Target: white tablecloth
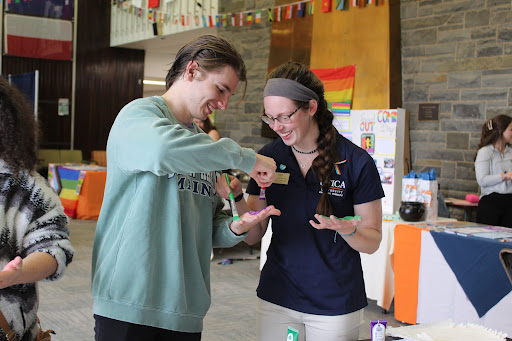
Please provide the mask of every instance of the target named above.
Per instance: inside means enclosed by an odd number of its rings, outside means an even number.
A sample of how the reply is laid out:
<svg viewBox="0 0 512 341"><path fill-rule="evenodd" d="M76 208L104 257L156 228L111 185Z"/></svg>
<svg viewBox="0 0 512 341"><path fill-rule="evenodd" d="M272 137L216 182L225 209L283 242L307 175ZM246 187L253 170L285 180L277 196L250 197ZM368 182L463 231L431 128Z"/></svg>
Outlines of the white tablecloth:
<svg viewBox="0 0 512 341"><path fill-rule="evenodd" d="M394 275L392 266L393 262L394 242L394 226L405 223L399 219L394 221L383 221L382 226L382 239L378 250L372 254L360 253L363 270L363 274L365 283L366 294L368 298L377 301L377 305L389 311L394 295Z"/></svg>
<svg viewBox="0 0 512 341"><path fill-rule="evenodd" d="M446 261L429 231L421 231L421 249L418 285L418 302L416 323L435 322L450 319L456 323L474 323L512 335L512 291L480 318L474 307L468 299L451 268ZM498 271L504 271L501 267Z"/></svg>
<svg viewBox="0 0 512 341"><path fill-rule="evenodd" d="M361 261L363 269L363 273L366 293L368 298L377 301L377 305L388 311L394 298L394 278L393 265L394 243L394 229L397 224L407 224L407 222L400 220L384 220L382 223L382 239L378 250L372 254L361 253ZM448 221L456 221L456 219L446 218L438 218L435 222Z"/></svg>

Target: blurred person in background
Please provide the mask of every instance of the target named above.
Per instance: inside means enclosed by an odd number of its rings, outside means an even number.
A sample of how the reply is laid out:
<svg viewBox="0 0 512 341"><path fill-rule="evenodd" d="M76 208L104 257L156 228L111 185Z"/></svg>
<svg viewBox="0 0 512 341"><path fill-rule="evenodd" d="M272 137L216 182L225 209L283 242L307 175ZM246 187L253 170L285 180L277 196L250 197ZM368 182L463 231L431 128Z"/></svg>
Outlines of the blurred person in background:
<svg viewBox="0 0 512 341"><path fill-rule="evenodd" d="M221 138L220 134L215 126L213 125L211 120L209 116L204 120L196 119L193 121L206 133L215 141L217 141Z"/></svg>
<svg viewBox="0 0 512 341"><path fill-rule="evenodd" d="M475 161L475 171L476 179L480 187L480 198L477 209L477 223L507 227L512 228L512 146L512 117L505 115L497 115L483 124L481 136L478 146Z"/></svg>

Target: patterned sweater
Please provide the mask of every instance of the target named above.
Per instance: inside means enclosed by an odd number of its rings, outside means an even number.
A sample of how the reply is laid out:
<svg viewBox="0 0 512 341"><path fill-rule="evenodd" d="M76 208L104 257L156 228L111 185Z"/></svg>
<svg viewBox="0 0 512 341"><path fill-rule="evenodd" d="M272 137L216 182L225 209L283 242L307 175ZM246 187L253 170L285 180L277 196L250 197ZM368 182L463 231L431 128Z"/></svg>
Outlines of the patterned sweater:
<svg viewBox="0 0 512 341"><path fill-rule="evenodd" d="M45 279L51 281L62 276L67 265L71 262L74 252L69 239L68 219L57 195L44 178L35 172L25 172L16 179L0 158L0 272L6 264L17 256L24 258L34 252L45 252L53 256L58 264L57 271ZM19 340L34 340L38 330L36 318L38 307L38 292L36 282L11 286L0 290L0 309L11 327L16 333ZM5 340L5 336L0 331L0 340Z"/></svg>

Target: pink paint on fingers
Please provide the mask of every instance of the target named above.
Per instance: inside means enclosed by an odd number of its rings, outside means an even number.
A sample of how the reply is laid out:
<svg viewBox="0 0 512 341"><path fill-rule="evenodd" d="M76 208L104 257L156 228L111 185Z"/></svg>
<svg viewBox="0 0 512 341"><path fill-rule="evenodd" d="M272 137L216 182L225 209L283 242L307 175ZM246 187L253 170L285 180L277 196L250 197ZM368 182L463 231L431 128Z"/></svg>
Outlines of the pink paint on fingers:
<svg viewBox="0 0 512 341"><path fill-rule="evenodd" d="M248 213L251 215L256 215L265 210L268 206L263 209L258 211L249 211Z"/></svg>

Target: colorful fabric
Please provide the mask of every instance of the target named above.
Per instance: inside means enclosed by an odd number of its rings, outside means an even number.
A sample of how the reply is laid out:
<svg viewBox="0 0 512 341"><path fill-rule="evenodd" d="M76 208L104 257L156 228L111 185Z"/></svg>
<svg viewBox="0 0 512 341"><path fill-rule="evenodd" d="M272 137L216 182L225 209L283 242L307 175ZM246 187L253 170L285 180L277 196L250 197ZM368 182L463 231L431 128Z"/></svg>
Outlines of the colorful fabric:
<svg viewBox="0 0 512 341"><path fill-rule="evenodd" d="M509 293L512 287L509 282L505 271L499 271L497 277L493 276L485 276L482 270L487 268L494 269L499 269L502 267L498 255L502 248L512 247L511 243L498 242L495 240L469 236L465 238L461 238L453 234L431 231L432 237L449 265L467 297L474 307L480 317L484 316L487 312Z"/></svg>
<svg viewBox="0 0 512 341"><path fill-rule="evenodd" d="M34 1L35 0L28 1L8 1L6 4L6 10L11 13L15 13L34 16L58 18L70 20L72 19L74 12L74 1L66 0L56 0Z"/></svg>
<svg viewBox="0 0 512 341"><path fill-rule="evenodd" d="M298 4L297 11L297 17L304 17L305 15L305 6L304 2L302 2Z"/></svg>
<svg viewBox="0 0 512 341"><path fill-rule="evenodd" d="M261 10L259 10L256 12L255 21L256 24L261 22Z"/></svg>
<svg viewBox="0 0 512 341"><path fill-rule="evenodd" d="M344 9L345 1L346 0L337 0L336 5L336 9L338 10L342 10Z"/></svg>
<svg viewBox="0 0 512 341"><path fill-rule="evenodd" d="M148 0L148 8L152 8L159 7L159 0Z"/></svg>
<svg viewBox="0 0 512 341"><path fill-rule="evenodd" d="M59 197L64 207L64 211L66 215L72 218L76 218L77 208L79 193L77 193L77 187L79 180L81 171L63 166L58 166L57 169L60 181L61 189Z"/></svg>
<svg viewBox="0 0 512 341"><path fill-rule="evenodd" d="M335 113L346 113L350 111L352 104L354 86L356 65L355 64L338 68L320 69L314 69L310 70L324 83L325 98L328 103L330 109Z"/></svg>

